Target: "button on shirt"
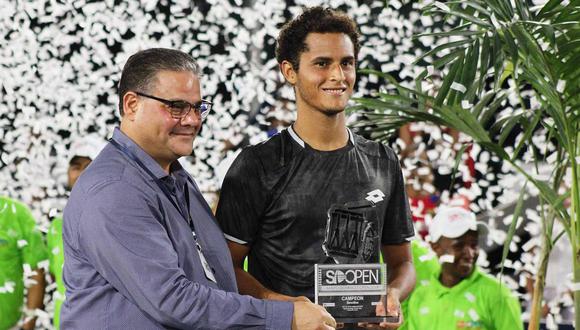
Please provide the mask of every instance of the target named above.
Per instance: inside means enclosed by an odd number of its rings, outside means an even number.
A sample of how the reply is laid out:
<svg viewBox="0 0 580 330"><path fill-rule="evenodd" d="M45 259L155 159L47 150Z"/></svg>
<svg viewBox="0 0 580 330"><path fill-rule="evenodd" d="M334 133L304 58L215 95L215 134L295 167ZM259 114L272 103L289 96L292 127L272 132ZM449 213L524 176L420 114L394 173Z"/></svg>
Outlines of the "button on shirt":
<svg viewBox="0 0 580 330"><path fill-rule="evenodd" d="M67 298L62 308L61 327L68 329L148 329L171 328L206 329L252 328L259 329L290 329L293 311L293 303L261 300L238 294L231 258L223 235L193 180L176 161L170 166L171 177L146 153L117 128L112 139L126 148L157 177L153 179L132 159L110 143L82 174L74 187L64 213L63 235L65 256L64 277ZM205 276L190 224L159 187L158 181L173 186L175 204L189 209L191 220L204 255L212 269L217 283L210 280Z"/></svg>

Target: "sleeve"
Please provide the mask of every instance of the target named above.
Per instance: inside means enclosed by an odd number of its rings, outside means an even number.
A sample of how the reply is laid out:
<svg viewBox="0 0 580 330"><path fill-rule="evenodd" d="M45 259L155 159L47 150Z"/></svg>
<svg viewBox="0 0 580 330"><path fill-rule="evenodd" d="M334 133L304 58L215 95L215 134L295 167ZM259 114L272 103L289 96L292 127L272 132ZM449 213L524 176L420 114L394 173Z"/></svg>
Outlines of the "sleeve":
<svg viewBox="0 0 580 330"><path fill-rule="evenodd" d="M408 199L405 189L405 185L401 168L397 157L391 149L385 147L387 153L387 157L389 173L389 179L392 185L391 194L388 203L385 222L382 235L382 244L399 244L404 242L409 238L414 236L414 231Z"/></svg>
<svg viewBox="0 0 580 330"><path fill-rule="evenodd" d="M402 330L419 330L418 319L419 314L417 309L417 305L415 295L414 296L415 291L413 291L411 295L403 302L402 311L404 320L403 323L399 329Z"/></svg>
<svg viewBox="0 0 580 330"><path fill-rule="evenodd" d="M503 285L499 285L498 294L490 295L492 298L488 307L492 314L491 320L494 324L494 329L506 329L523 330L523 321L521 315L521 307L518 300L511 292L508 288Z"/></svg>
<svg viewBox="0 0 580 330"><path fill-rule="evenodd" d="M240 244L252 244L261 226L261 219L268 202L268 189L265 183L265 173L264 168L250 147L243 150L233 163L227 173L222 186L220 197L216 213L216 217L219 224L227 239Z"/></svg>
<svg viewBox="0 0 580 330"><path fill-rule="evenodd" d="M24 264L29 264L32 269L38 268L38 263L48 259L47 249L41 233L37 228L36 223L32 214L28 208L23 204L16 202L15 204L17 211L18 217L22 232L22 238L26 244L22 247L23 261Z"/></svg>
<svg viewBox="0 0 580 330"><path fill-rule="evenodd" d="M55 253L56 243L57 241L56 236L58 232L57 229L56 220L58 219L54 219L51 223L49 230L46 237L47 241L49 268L50 273L55 274L56 272L56 268L55 261L56 263Z"/></svg>
<svg viewBox="0 0 580 330"><path fill-rule="evenodd" d="M293 305L289 303L261 300L209 287L187 279L178 262L178 256L166 231L161 222L163 218L158 204L136 188L127 186L122 183L105 186L85 204L80 216L78 236L80 247L93 267L121 294L160 324L172 328L221 329L240 327L258 327L270 329L289 329L292 321Z"/></svg>

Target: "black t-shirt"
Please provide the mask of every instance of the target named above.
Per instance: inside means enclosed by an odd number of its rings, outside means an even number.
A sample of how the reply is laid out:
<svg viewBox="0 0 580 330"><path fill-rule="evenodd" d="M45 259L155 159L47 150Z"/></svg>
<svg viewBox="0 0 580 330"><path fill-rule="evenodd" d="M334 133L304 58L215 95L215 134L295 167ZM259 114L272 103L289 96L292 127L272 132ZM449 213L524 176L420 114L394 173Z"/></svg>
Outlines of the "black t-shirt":
<svg viewBox="0 0 580 330"><path fill-rule="evenodd" d="M250 246L248 271L264 286L276 292L293 296L303 295L313 299L314 292L314 263L335 263L323 250L328 218L336 219L330 231L339 234L332 237L336 246L353 246L346 234L341 236L340 232L352 231L353 224L370 224L377 240L371 251L367 251L354 258L339 256L333 258L340 262L378 262L379 244L400 244L414 235L404 183L398 159L392 149L349 132L350 139L345 147L331 151L317 151L308 145L290 128L260 144L245 148L231 166L224 180L217 210L217 219L228 240ZM344 227L346 218L350 219L350 229Z"/></svg>

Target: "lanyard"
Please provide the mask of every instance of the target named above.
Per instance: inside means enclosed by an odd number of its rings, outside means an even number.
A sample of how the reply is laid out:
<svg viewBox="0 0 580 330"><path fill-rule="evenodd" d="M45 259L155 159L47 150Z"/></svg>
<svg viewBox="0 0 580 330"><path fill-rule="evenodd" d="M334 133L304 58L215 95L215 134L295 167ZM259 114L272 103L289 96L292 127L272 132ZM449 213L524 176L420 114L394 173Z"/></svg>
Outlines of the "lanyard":
<svg viewBox="0 0 580 330"><path fill-rule="evenodd" d="M186 196L187 214L182 209L175 201L172 197L173 195L168 189L163 182L156 177L130 150L113 139L110 139L110 141L117 149L130 158L153 179L164 194L171 203L178 211L188 223L191 228L193 232L194 237L197 244L197 238L195 234L195 230L193 222L190 215L189 196L189 190L187 186L184 188Z"/></svg>
<svg viewBox="0 0 580 330"><path fill-rule="evenodd" d="M207 261L205 257L201 246L196 235L193 221L190 214L189 195L189 188L185 184L184 190L187 208L187 214L179 206L172 197L173 195L161 180L158 179L130 150L113 139L109 139L114 147L130 158L153 179L163 192L167 198L189 224L195 243L203 270L207 279L217 284L217 281L213 269Z"/></svg>

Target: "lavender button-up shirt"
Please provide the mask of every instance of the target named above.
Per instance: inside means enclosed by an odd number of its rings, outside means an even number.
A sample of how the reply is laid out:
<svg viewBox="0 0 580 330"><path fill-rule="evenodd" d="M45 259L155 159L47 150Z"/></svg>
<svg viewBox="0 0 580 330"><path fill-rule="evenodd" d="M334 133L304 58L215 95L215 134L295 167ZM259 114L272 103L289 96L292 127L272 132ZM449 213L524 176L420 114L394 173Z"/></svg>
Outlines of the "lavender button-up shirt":
<svg viewBox="0 0 580 330"><path fill-rule="evenodd" d="M112 139L126 148L153 173L156 178L149 176L136 162L110 143L82 174L75 186L64 212L64 225L63 229L65 258L64 275L66 298L61 311L61 328L66 329L151 329L169 328L192 329L290 329L294 306L288 302L260 300L238 294L231 258L223 235L193 180L177 162L171 165L171 177L146 153L117 128ZM189 208L198 241L208 262L213 270L217 284L207 279L202 266L190 225L159 187L155 180L160 180L172 191L177 205L186 203L184 196L189 195Z"/></svg>

